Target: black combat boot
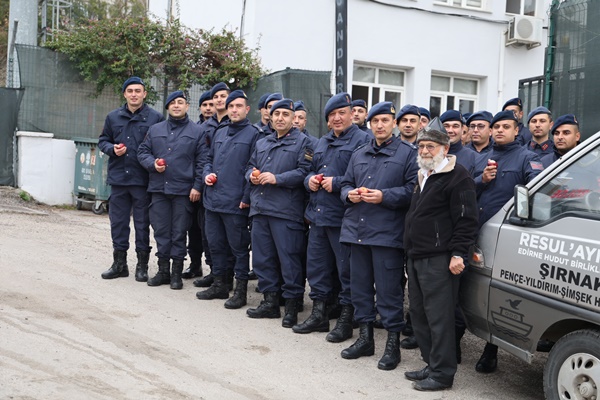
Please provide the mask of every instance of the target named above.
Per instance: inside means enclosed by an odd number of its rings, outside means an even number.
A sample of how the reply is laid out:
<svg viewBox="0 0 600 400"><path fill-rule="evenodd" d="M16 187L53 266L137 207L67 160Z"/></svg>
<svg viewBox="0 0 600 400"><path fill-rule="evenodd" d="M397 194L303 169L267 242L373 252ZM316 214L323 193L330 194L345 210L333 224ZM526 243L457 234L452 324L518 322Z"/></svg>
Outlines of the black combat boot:
<svg viewBox="0 0 600 400"><path fill-rule="evenodd" d="M196 287L210 287L213 283L214 281L214 277L211 271L209 274L201 278L194 281L193 280L193 285Z"/></svg>
<svg viewBox="0 0 600 400"><path fill-rule="evenodd" d="M242 307L247 304L247 291L248 281L246 280L236 279L236 287L233 296L225 302L224 307L228 309L238 309Z"/></svg>
<svg viewBox="0 0 600 400"><path fill-rule="evenodd" d="M333 343L337 343L345 341L353 336L353 321L354 307L351 305L342 305L341 313L339 317L333 330L326 336L326 340Z"/></svg>
<svg viewBox="0 0 600 400"><path fill-rule="evenodd" d="M137 261L135 273L135 280L139 282L147 282L148 278L148 265L150 253L147 251L137 251Z"/></svg>
<svg viewBox="0 0 600 400"><path fill-rule="evenodd" d="M179 290L183 288L182 276L183 266L184 260L180 259L173 259L172 263L172 267L170 283L170 288L174 290Z"/></svg>
<svg viewBox="0 0 600 400"><path fill-rule="evenodd" d="M326 312L329 320L335 319L339 318L341 314L342 306L339 302L339 298L337 296L334 298L329 300L327 304L327 308Z"/></svg>
<svg viewBox="0 0 600 400"><path fill-rule="evenodd" d="M303 299L293 298L291 299L286 299L285 310L285 314L282 321L282 326L286 328L291 328L298 323L298 316L299 308Z"/></svg>
<svg viewBox="0 0 600 400"><path fill-rule="evenodd" d="M113 252L113 263L110 268L102 273L101 276L104 279L112 279L120 277L128 277L129 273L127 263L127 251L115 250Z"/></svg>
<svg viewBox="0 0 600 400"><path fill-rule="evenodd" d="M214 279L213 283L208 289L196 293L196 297L201 300L223 299L227 299L229 297L229 293L224 283L224 277L222 276L213 275Z"/></svg>
<svg viewBox="0 0 600 400"><path fill-rule="evenodd" d="M189 279L197 277L201 277L203 274L201 261L192 260L190 263L189 267L184 270L181 275L183 279Z"/></svg>
<svg viewBox="0 0 600 400"><path fill-rule="evenodd" d="M167 257L166 259L158 259L158 271L156 275L147 281L148 286L159 286L165 284L170 284L170 261Z"/></svg>
<svg viewBox="0 0 600 400"><path fill-rule="evenodd" d="M498 348L495 344L487 343L482 354L480 358L476 364L475 368L477 372L486 373L490 373L494 372L497 368L497 354Z"/></svg>
<svg viewBox="0 0 600 400"><path fill-rule="evenodd" d="M388 336L384 353L382 357L378 363L378 368L382 370L392 370L396 368L399 363L401 359L399 340L400 332L388 332Z"/></svg>
<svg viewBox="0 0 600 400"><path fill-rule="evenodd" d="M311 314L309 316L303 323L295 325L292 328L293 332L302 334L306 333L317 332L329 332L329 320L326 314L326 302L319 300L313 301L313 306Z"/></svg>
<svg viewBox="0 0 600 400"><path fill-rule="evenodd" d="M247 310L247 315L251 318L281 318L279 303L278 305L278 292L264 292L264 299L257 308Z"/></svg>
<svg viewBox="0 0 600 400"><path fill-rule="evenodd" d="M341 353L341 357L345 359L356 359L363 356L370 356L374 355L374 345L373 326L373 323L359 323L359 338L355 342L355 343L348 348L344 349Z"/></svg>

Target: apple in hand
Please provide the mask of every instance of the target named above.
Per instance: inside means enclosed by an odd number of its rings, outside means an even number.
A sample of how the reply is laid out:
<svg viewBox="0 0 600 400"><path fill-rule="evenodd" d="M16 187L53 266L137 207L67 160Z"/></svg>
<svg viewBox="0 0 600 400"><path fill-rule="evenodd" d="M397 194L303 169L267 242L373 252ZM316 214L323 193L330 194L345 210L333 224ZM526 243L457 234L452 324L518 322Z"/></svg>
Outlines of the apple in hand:
<svg viewBox="0 0 600 400"><path fill-rule="evenodd" d="M370 190L365 187L361 187L357 189L357 193L360 195L364 194L370 192L368 191Z"/></svg>
<svg viewBox="0 0 600 400"><path fill-rule="evenodd" d="M217 181L217 176L215 175L211 175L207 177L208 182L212 184L216 183Z"/></svg>
<svg viewBox="0 0 600 400"><path fill-rule="evenodd" d="M254 168L251 174L251 176L257 178L261 173L261 171L255 168Z"/></svg>
<svg viewBox="0 0 600 400"><path fill-rule="evenodd" d="M322 183L324 176L324 174L317 174L319 175L315 175L315 178L318 182L320 184Z"/></svg>
<svg viewBox="0 0 600 400"><path fill-rule="evenodd" d="M164 159L161 158L157 160L156 163L157 166L166 166L166 163Z"/></svg>
<svg viewBox="0 0 600 400"><path fill-rule="evenodd" d="M125 147L125 144L124 143L120 143L116 145L117 149L121 149Z"/></svg>

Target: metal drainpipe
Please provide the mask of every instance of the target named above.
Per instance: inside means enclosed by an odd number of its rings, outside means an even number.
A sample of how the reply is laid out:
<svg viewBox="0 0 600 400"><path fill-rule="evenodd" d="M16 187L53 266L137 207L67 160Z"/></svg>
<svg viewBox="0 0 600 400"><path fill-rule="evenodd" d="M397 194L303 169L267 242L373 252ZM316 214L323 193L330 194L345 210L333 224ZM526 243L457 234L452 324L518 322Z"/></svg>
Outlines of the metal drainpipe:
<svg viewBox="0 0 600 400"><path fill-rule="evenodd" d="M552 84L551 80L554 64L554 57L556 48L555 43L555 35L556 13L558 10L560 4L560 0L553 0L550 7L549 28L546 65L545 76L544 105L546 108L551 109L552 91Z"/></svg>

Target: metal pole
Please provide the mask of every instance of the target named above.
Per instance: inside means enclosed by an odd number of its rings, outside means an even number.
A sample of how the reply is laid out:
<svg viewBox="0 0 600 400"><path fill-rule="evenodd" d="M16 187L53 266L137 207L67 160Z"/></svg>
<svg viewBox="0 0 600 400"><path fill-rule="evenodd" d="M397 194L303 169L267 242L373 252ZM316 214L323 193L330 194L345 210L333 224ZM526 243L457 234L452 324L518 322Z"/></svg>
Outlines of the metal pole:
<svg viewBox="0 0 600 400"><path fill-rule="evenodd" d="M13 23L13 33L10 44L9 49L8 58L9 56L9 61L7 79L7 87L12 88L14 87L14 55L16 39L19 19L15 19Z"/></svg>

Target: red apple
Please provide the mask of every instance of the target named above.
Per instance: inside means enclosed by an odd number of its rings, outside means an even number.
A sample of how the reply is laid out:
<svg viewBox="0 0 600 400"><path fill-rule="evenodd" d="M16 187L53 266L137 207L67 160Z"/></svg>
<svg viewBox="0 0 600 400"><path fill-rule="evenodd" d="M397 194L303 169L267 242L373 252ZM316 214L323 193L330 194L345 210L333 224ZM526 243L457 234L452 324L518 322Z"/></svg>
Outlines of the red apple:
<svg viewBox="0 0 600 400"><path fill-rule="evenodd" d="M120 143L118 144L117 145L117 149L121 149L125 147L125 144L124 143Z"/></svg>
<svg viewBox="0 0 600 400"><path fill-rule="evenodd" d="M166 163L164 159L161 158L157 160L156 163L157 166L166 166Z"/></svg>
<svg viewBox="0 0 600 400"><path fill-rule="evenodd" d="M370 190L365 187L361 187L357 189L357 193L360 195L365 194L363 193L368 193L369 191Z"/></svg>
<svg viewBox="0 0 600 400"><path fill-rule="evenodd" d="M261 171L255 168L254 168L251 174L251 176L257 178L261 173Z"/></svg>
<svg viewBox="0 0 600 400"><path fill-rule="evenodd" d="M324 176L324 174L317 174L319 175L315 175L315 178L318 182L320 184L322 183Z"/></svg>
<svg viewBox="0 0 600 400"><path fill-rule="evenodd" d="M217 182L217 176L215 175L209 175L207 179L209 183L214 184Z"/></svg>
<svg viewBox="0 0 600 400"><path fill-rule="evenodd" d="M496 167L497 169L497 165L498 165L496 161L491 159L488 159L487 164L489 166Z"/></svg>

